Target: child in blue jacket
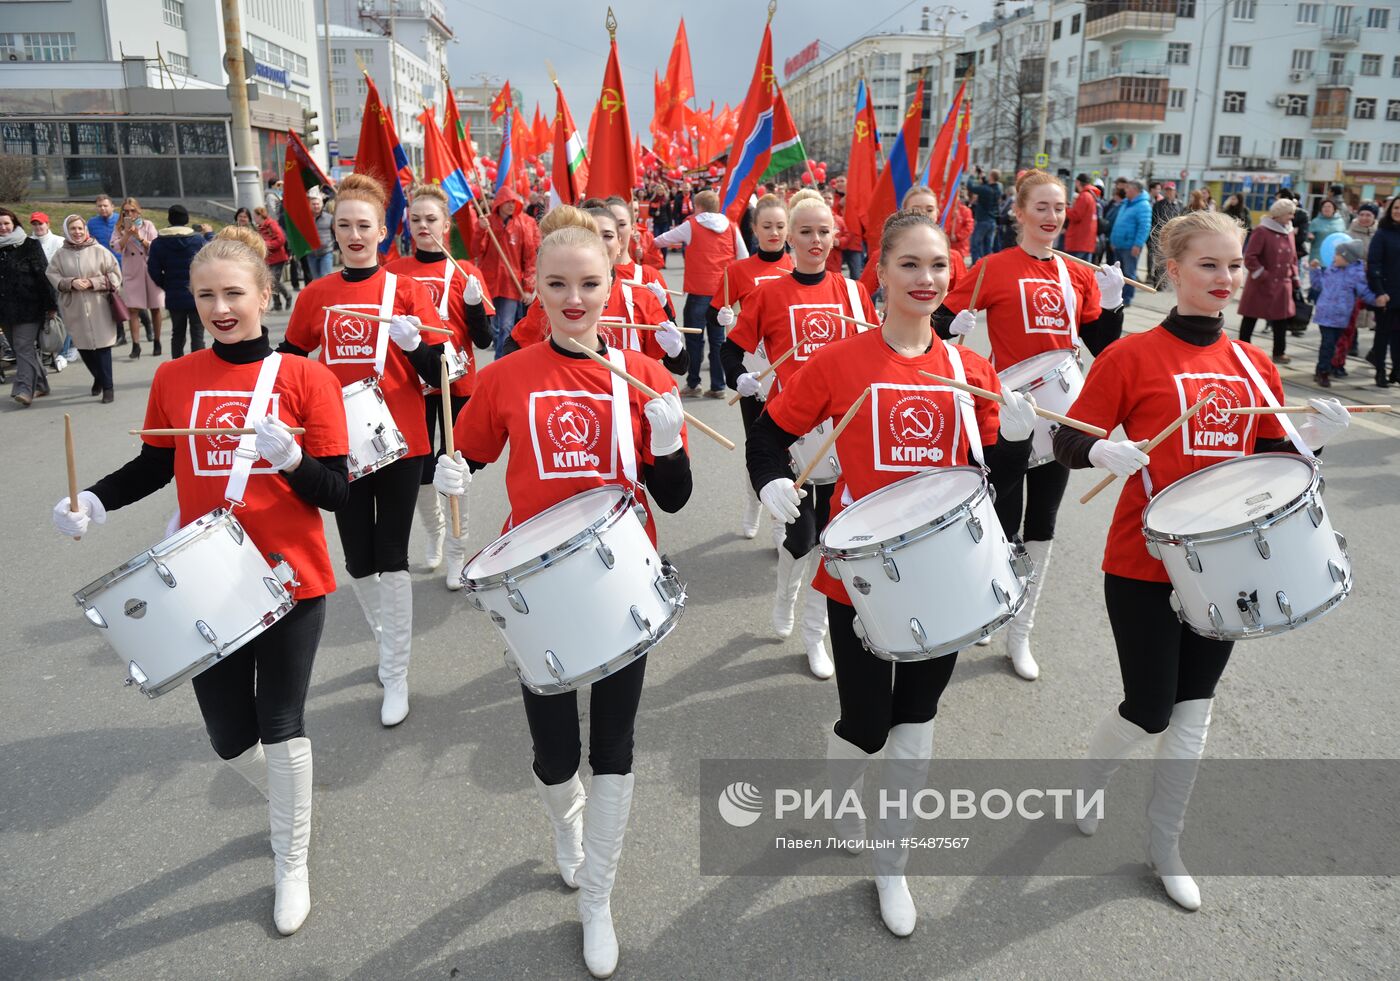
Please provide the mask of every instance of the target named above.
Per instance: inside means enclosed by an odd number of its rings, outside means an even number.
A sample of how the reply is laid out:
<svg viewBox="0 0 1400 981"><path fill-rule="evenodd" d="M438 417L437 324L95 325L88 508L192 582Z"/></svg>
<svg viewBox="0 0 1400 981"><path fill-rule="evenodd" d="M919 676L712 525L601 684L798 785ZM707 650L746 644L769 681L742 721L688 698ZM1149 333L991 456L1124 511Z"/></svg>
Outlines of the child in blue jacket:
<svg viewBox="0 0 1400 981"><path fill-rule="evenodd" d="M1370 305L1376 305L1376 296L1368 286L1365 268L1365 246L1361 241L1353 239L1337 245L1332 266L1324 270L1316 259L1312 263L1312 284L1321 285L1314 312L1314 318L1320 327L1321 339L1317 366L1314 381L1321 386L1330 387L1331 364L1337 342L1349 324L1358 300Z"/></svg>

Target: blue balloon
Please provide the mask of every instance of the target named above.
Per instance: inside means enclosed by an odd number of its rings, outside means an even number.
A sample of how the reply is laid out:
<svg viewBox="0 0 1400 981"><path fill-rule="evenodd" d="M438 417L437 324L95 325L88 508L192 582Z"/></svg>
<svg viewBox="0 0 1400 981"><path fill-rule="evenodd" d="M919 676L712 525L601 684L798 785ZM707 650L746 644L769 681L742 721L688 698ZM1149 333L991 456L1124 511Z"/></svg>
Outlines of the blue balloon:
<svg viewBox="0 0 1400 981"><path fill-rule="evenodd" d="M1350 240L1350 236L1344 232L1335 232L1328 236L1321 244L1318 257L1321 264L1325 267L1330 267L1334 261L1335 251L1338 246Z"/></svg>

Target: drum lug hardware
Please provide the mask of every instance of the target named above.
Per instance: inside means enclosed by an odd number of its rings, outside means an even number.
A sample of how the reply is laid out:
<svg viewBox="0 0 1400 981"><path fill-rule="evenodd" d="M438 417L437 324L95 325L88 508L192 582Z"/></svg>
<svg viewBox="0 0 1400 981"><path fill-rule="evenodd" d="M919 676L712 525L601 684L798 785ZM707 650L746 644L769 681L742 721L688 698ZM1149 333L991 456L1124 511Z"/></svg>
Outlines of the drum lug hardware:
<svg viewBox="0 0 1400 981"><path fill-rule="evenodd" d="M1345 553L1347 549L1347 539L1339 532L1334 531L1334 535L1339 548Z"/></svg>
<svg viewBox="0 0 1400 981"><path fill-rule="evenodd" d="M1213 627L1217 632L1223 631L1224 626L1223 617L1218 607L1212 602L1208 607L1207 615L1209 620Z"/></svg>
<svg viewBox="0 0 1400 981"><path fill-rule="evenodd" d="M854 576L851 582L851 586L863 595L868 595L871 590L871 584L866 580L859 576Z"/></svg>
<svg viewBox="0 0 1400 981"><path fill-rule="evenodd" d="M511 607L519 613L527 616L529 612L529 608L527 603L520 591L512 586L508 588L507 595L508 601Z"/></svg>
<svg viewBox="0 0 1400 981"><path fill-rule="evenodd" d="M630 613L634 622L639 629L651 636L653 632L649 619L634 605L630 609Z"/></svg>
<svg viewBox="0 0 1400 981"><path fill-rule="evenodd" d="M552 650L546 650L544 657L547 669L556 680L562 682L564 681L564 670L562 665Z"/></svg>
<svg viewBox="0 0 1400 981"><path fill-rule="evenodd" d="M388 451L388 443L385 434L385 428L382 423L377 425L373 431L374 435L371 439L371 444L378 453L383 454Z"/></svg>
<svg viewBox="0 0 1400 981"><path fill-rule="evenodd" d="M611 570L615 565L615 557L613 551L600 539L596 539L596 552L605 567Z"/></svg>
<svg viewBox="0 0 1400 981"><path fill-rule="evenodd" d="M1185 545L1185 555L1188 567L1194 572L1199 573L1202 571L1202 564L1198 553L1190 542Z"/></svg>
<svg viewBox="0 0 1400 981"><path fill-rule="evenodd" d="M966 526L974 542L980 543L984 535L984 530L980 520L975 514L969 514L966 520Z"/></svg>
<svg viewBox="0 0 1400 981"><path fill-rule="evenodd" d="M840 578L838 565L830 559L822 560L826 573L836 579Z"/></svg>
<svg viewBox="0 0 1400 981"><path fill-rule="evenodd" d="M1068 394L1072 387L1071 383L1064 372L1060 372L1057 377L1058 382L1064 393Z"/></svg>
<svg viewBox="0 0 1400 981"><path fill-rule="evenodd" d="M1262 558L1266 560L1270 558L1271 554L1271 549L1267 541L1264 536L1262 529L1256 526L1253 533L1255 543L1258 551Z"/></svg>
<svg viewBox="0 0 1400 981"><path fill-rule="evenodd" d="M105 619L97 608L90 606L84 605L83 610L85 617L96 626L100 628L106 629L108 625Z"/></svg>
<svg viewBox="0 0 1400 981"><path fill-rule="evenodd" d="M133 684L144 686L149 679L136 662L133 660L129 662L129 675L123 685L130 686Z"/></svg>
<svg viewBox="0 0 1400 981"><path fill-rule="evenodd" d="M1281 613L1291 621L1293 620L1293 614L1290 602L1284 591L1281 590L1276 593L1276 600Z"/></svg>
<svg viewBox="0 0 1400 981"><path fill-rule="evenodd" d="M1319 527L1323 519L1324 513L1322 508L1319 502L1315 501L1308 505L1307 510L1309 516L1314 526Z"/></svg>
<svg viewBox="0 0 1400 981"><path fill-rule="evenodd" d="M195 624L196 629L203 638L212 645L218 646L218 642L216 634L208 625L204 620L197 620Z"/></svg>
<svg viewBox="0 0 1400 981"><path fill-rule="evenodd" d="M506 626L506 620L501 614L495 611L490 611L490 617L493 623L497 628L502 629Z"/></svg>
<svg viewBox="0 0 1400 981"><path fill-rule="evenodd" d="M1328 559L1328 565L1329 573L1332 579L1339 584L1346 584L1348 577L1347 573L1336 559Z"/></svg>
<svg viewBox="0 0 1400 981"><path fill-rule="evenodd" d="M900 574L896 563L893 557L888 554L882 554L881 560L883 569L888 579L896 583L900 581Z"/></svg>
<svg viewBox="0 0 1400 981"><path fill-rule="evenodd" d="M245 534L239 522L235 520L230 520L225 526L227 531L237 544L241 545L245 538Z"/></svg>
<svg viewBox="0 0 1400 981"><path fill-rule="evenodd" d="M674 569L670 569L668 574L659 575L654 582L654 586L658 594L664 602L674 605L683 600L685 595L684 587L676 577Z"/></svg>
<svg viewBox="0 0 1400 981"><path fill-rule="evenodd" d="M1028 578L1034 573L1034 563L1024 545L1019 542L1014 542L1009 545L1011 552L1010 563L1014 574L1019 578Z"/></svg>
<svg viewBox="0 0 1400 981"><path fill-rule="evenodd" d="M1010 595L998 580L993 579L991 586L998 602L1010 609L1011 603L1011 599Z"/></svg>
<svg viewBox="0 0 1400 981"><path fill-rule="evenodd" d="M1185 622L1184 616L1181 603L1177 594L1174 589L1169 595L1169 606L1176 615L1179 622Z"/></svg>
<svg viewBox="0 0 1400 981"><path fill-rule="evenodd" d="M1325 492L1325 478L1319 473L1317 487L1319 496Z"/></svg>
<svg viewBox="0 0 1400 981"><path fill-rule="evenodd" d="M466 599L469 604L479 611L486 612L486 607L474 590L467 593ZM471 589L468 585L467 589Z"/></svg>
<svg viewBox="0 0 1400 981"><path fill-rule="evenodd" d="M1158 545L1154 540L1148 539L1145 543L1145 549L1151 557L1160 561L1161 557L1160 549Z"/></svg>
<svg viewBox="0 0 1400 981"><path fill-rule="evenodd" d="M925 651L930 650L926 633L920 622L917 618L910 618L909 625L912 634L921 651Z"/></svg>
<svg viewBox="0 0 1400 981"><path fill-rule="evenodd" d="M1257 591L1247 594L1241 592L1236 601L1237 609L1245 626L1250 629L1258 629L1260 625L1260 611Z"/></svg>
<svg viewBox="0 0 1400 981"><path fill-rule="evenodd" d="M852 625L853 631L858 638L863 642L867 639L867 634L862 622L861 618L858 616L853 619Z"/></svg>
<svg viewBox="0 0 1400 981"><path fill-rule="evenodd" d="M639 502L632 506L632 512L639 522L645 525L647 520L647 511L644 505Z"/></svg>
<svg viewBox="0 0 1400 981"><path fill-rule="evenodd" d="M153 562L154 570L162 581L170 588L175 588L177 583L175 578L167 566L158 560Z"/></svg>
<svg viewBox="0 0 1400 981"><path fill-rule="evenodd" d="M280 555L273 555L278 560L273 569L273 573L279 583L287 590L302 584L295 578L295 573L291 566Z"/></svg>

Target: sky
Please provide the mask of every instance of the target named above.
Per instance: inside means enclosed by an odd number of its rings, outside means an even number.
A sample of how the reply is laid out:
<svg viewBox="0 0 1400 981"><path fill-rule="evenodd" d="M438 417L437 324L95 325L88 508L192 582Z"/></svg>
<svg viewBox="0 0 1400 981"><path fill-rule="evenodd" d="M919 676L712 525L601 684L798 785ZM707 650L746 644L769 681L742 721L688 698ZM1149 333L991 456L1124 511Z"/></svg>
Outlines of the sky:
<svg viewBox="0 0 1400 981"><path fill-rule="evenodd" d="M454 85L482 85L479 73L487 74L486 83L497 87L508 78L522 96L527 120L537 99L547 117L552 110L553 93L545 61L552 63L576 120L583 127L598 93L607 56L606 0L443 0L458 42L449 45L449 64ZM680 17L685 16L699 105L741 102L751 78L767 10L766 0L610 0L618 23L618 42L630 117L634 131L645 132L652 116L652 70L663 74ZM858 4L834 0L780 0L773 24L774 62L780 83L783 77L782 63L816 39L822 41L823 56L868 34L918 29L922 6L940 7L925 0L867 0ZM959 33L991 16L992 0L962 0L954 6L969 13L968 21L953 16L949 33Z"/></svg>

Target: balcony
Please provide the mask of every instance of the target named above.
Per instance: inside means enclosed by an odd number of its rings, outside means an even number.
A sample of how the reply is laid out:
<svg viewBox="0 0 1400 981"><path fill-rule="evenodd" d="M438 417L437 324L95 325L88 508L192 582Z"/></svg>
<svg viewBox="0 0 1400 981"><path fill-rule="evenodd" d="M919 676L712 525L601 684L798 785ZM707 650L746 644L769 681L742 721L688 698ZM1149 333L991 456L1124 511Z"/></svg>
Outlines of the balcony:
<svg viewBox="0 0 1400 981"><path fill-rule="evenodd" d="M1165 121L1168 95L1168 80L1164 77L1145 77L1138 75L1121 75L1080 84L1076 122L1082 126L1149 126Z"/></svg>
<svg viewBox="0 0 1400 981"><path fill-rule="evenodd" d="M1142 76L1149 77L1168 76L1170 67L1164 62L1148 61L1126 61L1118 64L1083 70L1080 81L1085 83L1108 78L1127 76Z"/></svg>
<svg viewBox="0 0 1400 981"><path fill-rule="evenodd" d="M1315 132L1345 132L1348 128L1348 116L1344 113L1339 114L1313 115L1310 128Z"/></svg>
<svg viewBox="0 0 1400 981"><path fill-rule="evenodd" d="M1358 21L1354 23L1342 24L1335 24L1323 28L1323 43L1328 46L1339 47L1353 47L1360 43L1361 25Z"/></svg>
<svg viewBox="0 0 1400 981"><path fill-rule="evenodd" d="M1167 34L1175 28L1177 0L1090 0L1086 5L1085 38L1089 40L1124 39L1134 37L1153 37Z"/></svg>
<svg viewBox="0 0 1400 981"><path fill-rule="evenodd" d="M1316 85L1320 88L1350 88L1354 85L1355 73L1351 72L1317 72L1314 77Z"/></svg>

